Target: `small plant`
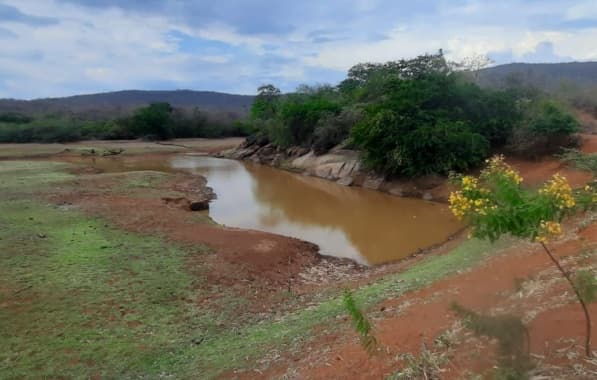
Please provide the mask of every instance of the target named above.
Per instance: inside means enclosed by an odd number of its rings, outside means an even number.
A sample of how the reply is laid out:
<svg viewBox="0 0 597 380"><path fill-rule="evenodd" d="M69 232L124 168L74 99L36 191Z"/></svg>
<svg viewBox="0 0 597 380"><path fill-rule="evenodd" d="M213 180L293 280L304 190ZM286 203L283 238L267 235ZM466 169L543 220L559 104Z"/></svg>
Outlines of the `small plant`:
<svg viewBox="0 0 597 380"><path fill-rule="evenodd" d="M532 364L530 360L529 353L530 340L527 327L522 322L519 318L510 315L500 316L487 316L479 314L467 309L455 302L451 307L455 314L463 320L464 326L473 331L476 336L485 336L498 340L498 352L499 376L495 377L506 379L522 379L526 378L525 373L532 368Z"/></svg>
<svg viewBox="0 0 597 380"><path fill-rule="evenodd" d="M442 379L441 375L444 371L443 367L449 362L449 342L444 341L442 337L438 337L434 342L435 347L430 349L423 340L420 355L416 356L410 353L400 355L399 358L405 362L404 368L390 376L387 380L416 380L420 379L435 380Z"/></svg>
<svg viewBox="0 0 597 380"><path fill-rule="evenodd" d="M554 264L573 289L584 311L586 324L585 350L587 356L591 356L591 320L586 304L587 300L571 276L561 265L559 261L547 247L548 241L562 234L561 221L580 208L585 209L593 208L597 203L597 192L593 186L588 185L583 189L574 192L563 176L557 174L540 189L536 191L524 189L521 185L523 179L517 172L504 162L504 156L496 156L488 161L479 178L468 176L454 178L460 190L451 193L449 200L451 210L456 217L468 223L471 227L470 236L493 241L506 234L527 239L539 243ZM594 279L590 281L583 277L583 286L587 284L594 287ZM582 290L587 294L593 293Z"/></svg>
<svg viewBox="0 0 597 380"><path fill-rule="evenodd" d="M362 347L366 350L369 355L372 355L377 347L377 341L375 337L372 333L372 325L357 305L350 290L345 289L343 299L344 306L350 315L355 329L359 336Z"/></svg>

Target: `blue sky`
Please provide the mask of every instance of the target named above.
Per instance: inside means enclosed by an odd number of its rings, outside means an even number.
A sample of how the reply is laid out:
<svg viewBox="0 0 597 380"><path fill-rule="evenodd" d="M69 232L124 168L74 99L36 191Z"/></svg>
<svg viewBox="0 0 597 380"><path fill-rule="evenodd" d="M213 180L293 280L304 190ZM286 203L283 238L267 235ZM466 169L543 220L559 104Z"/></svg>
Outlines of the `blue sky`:
<svg viewBox="0 0 597 380"><path fill-rule="evenodd" d="M35 98L128 89L194 89L250 94L262 83L274 83L285 91L291 91L300 83L335 83L342 79L349 67L359 62L377 62L411 57L443 48L449 59L458 61L470 56L486 54L497 63L520 62L552 62L597 60L597 1L505 0L496 1L464 0L424 0L420 1L378 0L221 0L214 1L148 0L0 0L0 97Z"/></svg>

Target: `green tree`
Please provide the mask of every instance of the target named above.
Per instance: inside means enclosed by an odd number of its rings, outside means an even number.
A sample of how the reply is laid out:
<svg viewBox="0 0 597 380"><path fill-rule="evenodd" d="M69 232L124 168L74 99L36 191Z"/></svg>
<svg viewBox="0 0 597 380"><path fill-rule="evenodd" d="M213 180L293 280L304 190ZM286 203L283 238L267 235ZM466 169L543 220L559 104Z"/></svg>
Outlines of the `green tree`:
<svg viewBox="0 0 597 380"><path fill-rule="evenodd" d="M170 129L169 119L173 109L169 103L162 102L164 103L153 103L146 107L141 108L136 111L133 117L133 128L137 136L146 136L164 139L171 137L171 127Z"/></svg>
<svg viewBox="0 0 597 380"><path fill-rule="evenodd" d="M250 113L251 118L265 120L273 117L276 113L277 103L280 96L281 92L278 88L271 84L267 84L259 87L257 96L255 98Z"/></svg>

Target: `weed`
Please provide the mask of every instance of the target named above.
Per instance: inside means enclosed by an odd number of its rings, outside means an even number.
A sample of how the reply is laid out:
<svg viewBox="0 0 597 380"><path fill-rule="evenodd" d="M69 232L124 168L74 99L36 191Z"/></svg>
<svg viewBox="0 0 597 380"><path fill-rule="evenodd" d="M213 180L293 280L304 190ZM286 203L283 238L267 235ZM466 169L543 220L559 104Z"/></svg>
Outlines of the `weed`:
<svg viewBox="0 0 597 380"><path fill-rule="evenodd" d="M372 332L372 328L371 324L364 314L356 304L350 290L345 289L343 299L344 306L352 319L354 327L359 336L362 347L366 350L369 355L373 355L377 346L377 341Z"/></svg>
<svg viewBox="0 0 597 380"><path fill-rule="evenodd" d="M594 174L597 174L597 154L587 154L575 149L566 149L563 153L557 156L561 160L579 169L584 170L590 171Z"/></svg>
<svg viewBox="0 0 597 380"><path fill-rule="evenodd" d="M416 356L409 353L400 355L399 359L405 362L404 368L390 376L387 380L416 380L421 379L434 380L438 380L442 378L443 368L449 361L450 352L444 346L445 342L444 339L435 339L436 347L432 350L428 348L423 340L422 347L420 355Z"/></svg>

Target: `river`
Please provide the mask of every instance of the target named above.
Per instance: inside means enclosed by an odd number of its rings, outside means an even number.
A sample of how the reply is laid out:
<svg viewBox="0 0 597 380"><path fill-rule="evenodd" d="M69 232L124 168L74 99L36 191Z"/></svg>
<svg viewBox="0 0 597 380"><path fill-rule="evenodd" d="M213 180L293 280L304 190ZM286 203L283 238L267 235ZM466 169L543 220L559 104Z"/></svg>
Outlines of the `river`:
<svg viewBox="0 0 597 380"><path fill-rule="evenodd" d="M366 265L373 265L398 260L419 250L444 241L461 227L446 205L417 199L401 198L376 191L352 187L345 187L325 180L288 172L270 167L231 160L192 155L175 155L158 157L128 156L100 158L83 158L74 162L89 164L107 171L155 170L164 171L182 171L204 175L218 197L210 204L209 215L215 222L228 226L266 231L309 241L319 245L321 254L349 258Z"/></svg>

